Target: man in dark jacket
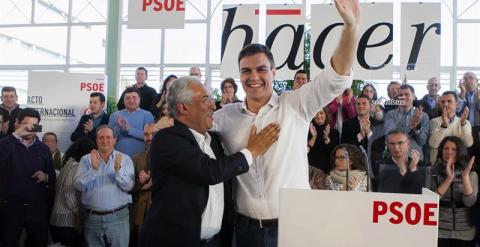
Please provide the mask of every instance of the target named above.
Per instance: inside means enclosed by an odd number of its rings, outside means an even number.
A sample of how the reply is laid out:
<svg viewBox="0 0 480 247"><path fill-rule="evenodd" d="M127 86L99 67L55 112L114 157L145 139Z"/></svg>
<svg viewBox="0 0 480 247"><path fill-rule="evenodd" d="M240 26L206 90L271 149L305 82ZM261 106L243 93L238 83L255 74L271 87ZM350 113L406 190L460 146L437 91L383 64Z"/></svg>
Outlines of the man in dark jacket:
<svg viewBox="0 0 480 247"><path fill-rule="evenodd" d="M247 172L254 157L266 151L278 138L279 128L278 124L271 124L259 133L253 128L246 148L228 157L224 156L221 144L215 134L210 134L206 131L211 128L213 124L214 101L208 93L204 85L194 77L184 77L175 81L170 89L167 100L170 114L175 118L175 126L158 131L151 144L151 175L153 180L152 197L152 203L144 223L140 239L140 246L150 246L154 245L174 247L223 246L231 246L233 233L233 220L234 214L232 196L232 190L230 180L237 175Z"/></svg>
<svg viewBox="0 0 480 247"><path fill-rule="evenodd" d="M14 131L14 125L16 118L18 114L21 109L17 103L18 99L18 96L15 88L10 86L4 86L1 91L1 98L2 104L0 104L0 138L6 136Z"/></svg>
<svg viewBox="0 0 480 247"><path fill-rule="evenodd" d="M101 93L95 92L90 94L89 106L91 113L83 115L80 120L75 130L71 135L71 141L73 142L77 141L80 137L87 137L95 143L96 141L96 128L102 125L108 124L109 116L104 112L105 100L105 96Z"/></svg>
<svg viewBox="0 0 480 247"><path fill-rule="evenodd" d="M10 135L4 138L0 142L0 185L0 202L5 211L5 218L3 221L4 237L6 246L19 246L20 236L23 228L25 228L28 236L29 243L33 246L43 247L47 245L48 237L48 220L47 197L48 195L47 186L54 186L56 178L51 155L49 148L38 139L35 132L32 132L34 125L39 123L40 119L40 114L35 110L31 108L25 108L19 112L15 124L16 130Z"/></svg>
<svg viewBox="0 0 480 247"><path fill-rule="evenodd" d="M135 77L136 83L132 87L137 89L141 100L140 103L140 108L147 111L151 111L151 107L153 103L153 101L157 95L157 93L155 89L147 85L145 81L148 79L148 73L147 69L143 67L138 67L135 73ZM124 91L121 96L117 104L118 111L125 109L124 99L125 91Z"/></svg>

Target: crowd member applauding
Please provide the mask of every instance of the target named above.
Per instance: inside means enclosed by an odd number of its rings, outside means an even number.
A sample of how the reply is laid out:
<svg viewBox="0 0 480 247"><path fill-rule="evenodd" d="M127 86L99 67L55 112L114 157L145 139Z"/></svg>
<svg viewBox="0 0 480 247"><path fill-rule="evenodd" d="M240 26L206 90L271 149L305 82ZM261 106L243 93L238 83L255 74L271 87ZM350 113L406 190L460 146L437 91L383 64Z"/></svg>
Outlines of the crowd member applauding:
<svg viewBox="0 0 480 247"><path fill-rule="evenodd" d="M216 101L215 104L217 110L222 108L225 105L230 103L234 103L241 102L237 97L236 95L238 87L233 78L226 78L226 79L222 81L221 85L222 96L220 101Z"/></svg>
<svg viewBox="0 0 480 247"><path fill-rule="evenodd" d="M471 171L474 161L475 156L468 160L467 148L461 138L454 136L449 136L444 138L439 146L437 160L432 172L431 190L437 192L440 196L439 223L439 246L453 246L457 247L470 246L474 246L473 241L475 234L475 227L472 221L472 207L475 203L477 199L478 185L478 177L475 171Z"/></svg>

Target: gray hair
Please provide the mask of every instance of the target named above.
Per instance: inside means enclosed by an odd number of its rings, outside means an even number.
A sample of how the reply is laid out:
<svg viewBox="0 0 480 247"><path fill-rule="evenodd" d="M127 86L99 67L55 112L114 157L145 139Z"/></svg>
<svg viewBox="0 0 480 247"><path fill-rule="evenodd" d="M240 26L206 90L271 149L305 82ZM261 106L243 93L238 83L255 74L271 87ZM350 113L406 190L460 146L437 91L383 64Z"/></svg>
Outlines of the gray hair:
<svg viewBox="0 0 480 247"><path fill-rule="evenodd" d="M178 115L177 104L182 103L191 103L194 93L191 89L191 85L195 83L201 84L200 80L196 77L192 76L188 76L186 77L182 77L175 80L172 84L167 95L167 104L168 112L170 117L175 117Z"/></svg>
<svg viewBox="0 0 480 247"><path fill-rule="evenodd" d="M97 126L96 133L98 136L99 131L103 129L110 129L112 132L115 138L115 133L114 129L106 124L102 124L104 125L100 125L98 128Z"/></svg>

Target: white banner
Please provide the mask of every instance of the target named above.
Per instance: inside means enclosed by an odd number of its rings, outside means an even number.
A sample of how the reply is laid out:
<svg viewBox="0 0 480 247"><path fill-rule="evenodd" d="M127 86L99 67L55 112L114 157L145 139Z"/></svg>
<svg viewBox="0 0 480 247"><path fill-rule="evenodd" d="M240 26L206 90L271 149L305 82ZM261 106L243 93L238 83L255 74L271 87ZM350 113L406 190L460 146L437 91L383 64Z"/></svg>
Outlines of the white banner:
<svg viewBox="0 0 480 247"><path fill-rule="evenodd" d="M440 41L441 33L441 3L402 3L401 8L402 18L401 31L401 70L402 78L405 74L408 79L427 79L435 76L439 76L440 69L441 49Z"/></svg>
<svg viewBox="0 0 480 247"><path fill-rule="evenodd" d="M239 78L238 60L238 54L243 47L251 43L258 43L259 21L259 4L252 4L250 5L224 5L223 10L223 14L221 58L221 77L223 78L230 77Z"/></svg>
<svg viewBox="0 0 480 247"><path fill-rule="evenodd" d="M302 5L283 5L267 5L266 14L266 30L267 36L265 44L271 49L277 69L276 78L278 80L293 80L296 70L303 69L304 53L304 44L305 16L305 12Z"/></svg>
<svg viewBox="0 0 480 247"><path fill-rule="evenodd" d="M185 20L185 0L129 0L127 28L130 29L183 29Z"/></svg>
<svg viewBox="0 0 480 247"><path fill-rule="evenodd" d="M374 4L366 3L360 5L362 13L362 23L358 34L360 39L358 48L356 61L353 65L354 79L391 79L392 75L393 53L393 3L376 3ZM343 26L343 22L334 5L317 4L312 6L311 10L312 22L311 26L310 55L310 67L312 77L319 73L330 60L338 44Z"/></svg>
<svg viewBox="0 0 480 247"><path fill-rule="evenodd" d="M102 92L106 97L107 85L103 74L66 73L60 72L36 72L34 71L29 73L28 80L28 107L34 108L40 112L41 116L42 133L37 134L41 138L44 132L53 132L58 136L59 149L63 152L71 145L70 136L75 129L82 115L90 113L89 106L89 97L92 92Z"/></svg>
<svg viewBox="0 0 480 247"><path fill-rule="evenodd" d="M389 193L374 193L288 189L282 189L280 197L279 242L279 247L306 247L317 246L340 247L346 246L393 247L436 247L438 235L438 205L439 199L438 195L424 188L422 195L393 194Z"/></svg>

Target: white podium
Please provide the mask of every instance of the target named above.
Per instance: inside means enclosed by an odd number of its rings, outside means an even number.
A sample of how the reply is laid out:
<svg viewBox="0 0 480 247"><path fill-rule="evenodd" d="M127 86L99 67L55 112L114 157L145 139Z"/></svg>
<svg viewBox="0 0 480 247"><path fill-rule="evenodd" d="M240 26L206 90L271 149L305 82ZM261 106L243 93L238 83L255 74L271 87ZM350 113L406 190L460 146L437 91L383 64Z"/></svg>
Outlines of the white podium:
<svg viewBox="0 0 480 247"><path fill-rule="evenodd" d="M279 239L279 247L310 247L314 246L335 247L386 247L436 247L438 235L438 206L439 196L424 187L422 195L361 192L347 192L292 189L282 189L280 197Z"/></svg>

